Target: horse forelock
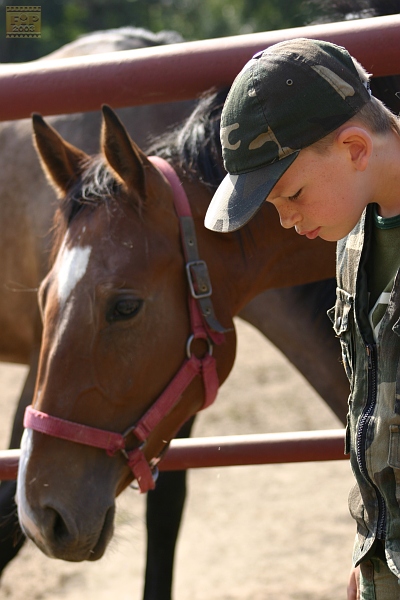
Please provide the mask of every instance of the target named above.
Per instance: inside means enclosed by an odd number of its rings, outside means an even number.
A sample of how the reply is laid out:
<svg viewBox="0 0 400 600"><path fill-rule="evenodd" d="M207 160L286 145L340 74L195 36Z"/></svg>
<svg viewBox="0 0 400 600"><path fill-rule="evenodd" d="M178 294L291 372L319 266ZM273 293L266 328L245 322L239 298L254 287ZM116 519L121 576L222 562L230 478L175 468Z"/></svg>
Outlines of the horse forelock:
<svg viewBox="0 0 400 600"><path fill-rule="evenodd" d="M66 211L65 215L69 223L74 217L77 211L85 205L97 205L108 201L113 197L117 196L121 189L121 185L108 165L101 154L93 157L83 165L83 170L79 179L69 191L64 200L66 207Z"/></svg>
<svg viewBox="0 0 400 600"><path fill-rule="evenodd" d="M121 193L122 185L116 178L114 174L107 164L102 155L97 155L89 159L84 165L80 176L61 200L58 208L55 214L53 226L53 240L50 261L53 265L63 239L70 225L77 215L87 207L95 208L103 204L109 203L111 199L118 199Z"/></svg>

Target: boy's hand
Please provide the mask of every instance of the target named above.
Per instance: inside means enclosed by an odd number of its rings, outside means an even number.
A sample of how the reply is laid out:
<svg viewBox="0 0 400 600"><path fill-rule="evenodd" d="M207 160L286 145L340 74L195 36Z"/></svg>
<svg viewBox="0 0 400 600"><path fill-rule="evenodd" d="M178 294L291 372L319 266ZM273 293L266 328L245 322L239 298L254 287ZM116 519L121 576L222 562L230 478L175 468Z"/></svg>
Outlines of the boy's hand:
<svg viewBox="0 0 400 600"><path fill-rule="evenodd" d="M347 589L347 600L360 600L360 568L359 566L352 569L350 573L349 581Z"/></svg>

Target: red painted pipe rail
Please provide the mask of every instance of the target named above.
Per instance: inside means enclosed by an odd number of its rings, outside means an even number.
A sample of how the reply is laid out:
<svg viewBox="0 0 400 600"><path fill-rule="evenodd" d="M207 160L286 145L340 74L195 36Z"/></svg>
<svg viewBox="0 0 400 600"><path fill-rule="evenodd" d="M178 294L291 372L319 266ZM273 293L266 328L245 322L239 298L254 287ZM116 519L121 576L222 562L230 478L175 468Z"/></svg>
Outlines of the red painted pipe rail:
<svg viewBox="0 0 400 600"><path fill-rule="evenodd" d="M17 476L19 458L20 454L20 450L4 450L0 452L0 481L4 480L11 480L16 479L16 474Z"/></svg>
<svg viewBox="0 0 400 600"><path fill-rule="evenodd" d="M28 117L35 111L47 115L95 110L104 102L116 108L126 106L189 99L214 86L230 85L237 73L255 52L280 41L300 36L328 40L345 46L374 76L400 74L400 14L380 17L267 32L112 53L54 60L42 60L18 64L0 65L0 121Z"/></svg>
<svg viewBox="0 0 400 600"><path fill-rule="evenodd" d="M264 434L239 435L173 440L167 453L160 465L160 470L178 470L194 468L236 466L318 461L340 460L349 458L344 454L344 430L329 430Z"/></svg>
<svg viewBox="0 0 400 600"><path fill-rule="evenodd" d="M198 438L173 440L160 466L161 471L182 470L193 468L217 467L244 465L274 464L278 463L341 460L348 458L344 454L344 429L317 431L243 435ZM0 480L11 480L16 478L20 451L16 450L0 451Z"/></svg>

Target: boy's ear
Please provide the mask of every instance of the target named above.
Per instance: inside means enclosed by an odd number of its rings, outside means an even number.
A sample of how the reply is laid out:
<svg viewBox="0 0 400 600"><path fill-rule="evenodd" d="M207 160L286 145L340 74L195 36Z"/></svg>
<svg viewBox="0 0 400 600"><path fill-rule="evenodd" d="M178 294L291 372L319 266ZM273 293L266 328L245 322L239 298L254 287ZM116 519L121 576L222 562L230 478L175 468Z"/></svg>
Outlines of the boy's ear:
<svg viewBox="0 0 400 600"><path fill-rule="evenodd" d="M373 145L372 138L369 132L364 128L356 126L349 126L342 129L336 139L337 143L343 146L349 154L349 156L356 170L364 171L368 165L369 159L372 153Z"/></svg>

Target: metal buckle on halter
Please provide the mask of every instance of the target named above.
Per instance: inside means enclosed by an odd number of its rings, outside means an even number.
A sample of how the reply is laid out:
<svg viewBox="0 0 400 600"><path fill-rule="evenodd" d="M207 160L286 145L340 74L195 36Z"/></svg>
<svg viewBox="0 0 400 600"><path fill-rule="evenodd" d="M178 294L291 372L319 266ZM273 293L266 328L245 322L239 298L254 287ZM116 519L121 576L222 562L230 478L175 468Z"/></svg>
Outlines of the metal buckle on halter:
<svg viewBox="0 0 400 600"><path fill-rule="evenodd" d="M134 450L138 450L142 452L146 444L146 441L143 441L140 445L135 448L131 450L127 450L126 447L120 449L121 454L122 454L127 461L129 461L129 452L133 451ZM136 425L134 425L129 427L121 434L124 440L125 445L126 443L126 439L131 433L135 436L134 431L136 427ZM136 440L141 441L137 438L136 436Z"/></svg>
<svg viewBox="0 0 400 600"><path fill-rule="evenodd" d="M159 474L159 470L157 466L158 461L153 464L149 463L149 465L154 483L157 481ZM135 479L129 486L130 488L138 491L141 488ZM133 433L135 426L131 426L122 434L125 439L130 433ZM120 451L126 460L129 461L129 452L124 447ZM135 449L142 453L146 445L146 440Z"/></svg>
<svg viewBox="0 0 400 600"><path fill-rule="evenodd" d="M208 337L206 338L195 338L194 333L193 334L189 336L189 337L186 344L186 353L188 358L190 359L192 355L191 350L191 345L194 340L195 339L203 339L207 342L208 346L208 353L211 357L213 353L213 342Z"/></svg>
<svg viewBox="0 0 400 600"><path fill-rule="evenodd" d="M134 431L136 427L136 423L135 425L130 426L121 434L126 444L126 439L132 432L134 436ZM126 451L124 447L121 451L125 457L126 458L127 458ZM144 447L145 442L143 442L139 447L139 449L142 449L143 445ZM139 441L140 441L137 437L135 438Z"/></svg>
<svg viewBox="0 0 400 600"><path fill-rule="evenodd" d="M210 297L212 293L212 288L206 263L202 260L197 260L186 263L186 271L191 294L195 300ZM195 286L198 290L200 291L196 291Z"/></svg>

